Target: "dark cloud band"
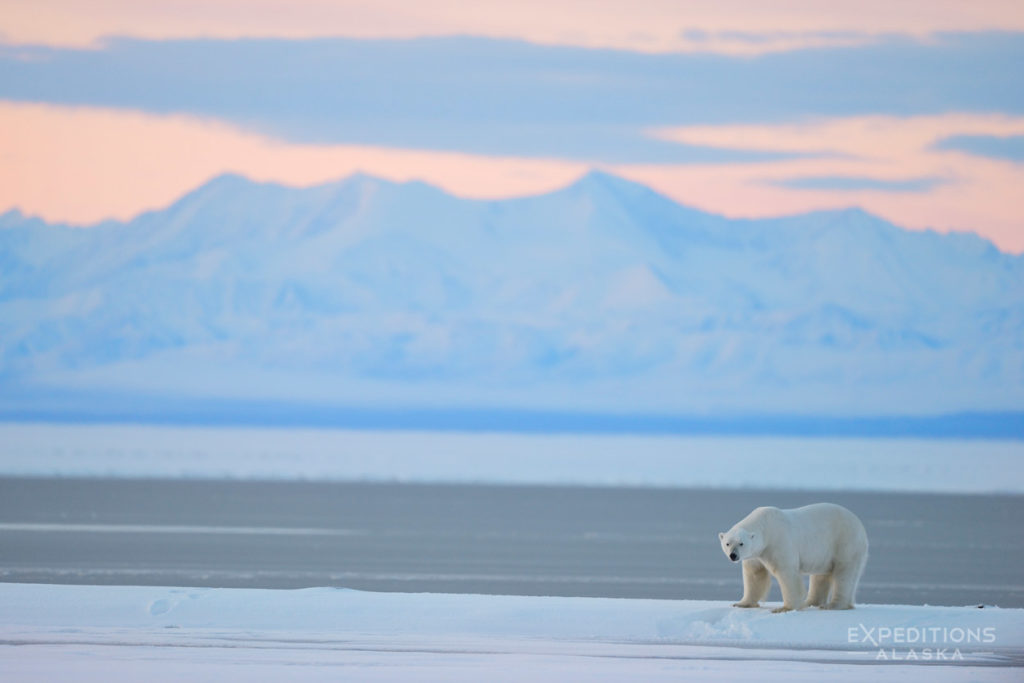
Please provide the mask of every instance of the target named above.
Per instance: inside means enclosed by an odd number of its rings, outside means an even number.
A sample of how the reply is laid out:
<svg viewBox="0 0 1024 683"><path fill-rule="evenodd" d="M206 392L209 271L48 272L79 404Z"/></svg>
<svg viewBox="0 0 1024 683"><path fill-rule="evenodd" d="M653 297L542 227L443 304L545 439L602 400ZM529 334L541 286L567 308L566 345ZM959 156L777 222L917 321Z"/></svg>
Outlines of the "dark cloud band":
<svg viewBox="0 0 1024 683"><path fill-rule="evenodd" d="M1010 136L959 135L946 138L933 145L935 149L965 152L969 154L996 159L1024 163L1024 135Z"/></svg>
<svg viewBox="0 0 1024 683"><path fill-rule="evenodd" d="M937 177L927 177L898 180L889 180L869 177L827 176L808 176L775 181L771 183L776 186L794 189L834 191L873 191L911 193L922 193L927 192L940 185L947 183L948 179Z"/></svg>
<svg viewBox="0 0 1024 683"><path fill-rule="evenodd" d="M650 128L679 125L794 121L807 116L916 115L956 111L1024 114L1024 92L1016 65L1024 62L1024 33L947 34L928 44L895 37L866 45L808 49L746 57L706 54L653 55L607 50L557 47L475 38L395 40L113 40L100 50L0 47L0 99L114 107L157 113L181 113L218 118L292 142L361 144L622 163L706 163L769 160L788 155L681 145L649 136Z"/></svg>

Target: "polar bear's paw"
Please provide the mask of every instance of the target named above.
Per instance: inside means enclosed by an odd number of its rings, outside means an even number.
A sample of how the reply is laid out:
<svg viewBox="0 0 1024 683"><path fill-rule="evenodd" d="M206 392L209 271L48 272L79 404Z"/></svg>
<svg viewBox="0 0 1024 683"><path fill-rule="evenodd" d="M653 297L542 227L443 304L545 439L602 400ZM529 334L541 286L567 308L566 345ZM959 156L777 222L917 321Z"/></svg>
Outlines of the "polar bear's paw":
<svg viewBox="0 0 1024 683"><path fill-rule="evenodd" d="M759 608L760 604L756 602L750 603L752 602L737 602L732 605L733 607L744 608Z"/></svg>
<svg viewBox="0 0 1024 683"><path fill-rule="evenodd" d="M822 607L822 609L831 610L849 610L854 608L853 604L847 603L836 603L832 602Z"/></svg>

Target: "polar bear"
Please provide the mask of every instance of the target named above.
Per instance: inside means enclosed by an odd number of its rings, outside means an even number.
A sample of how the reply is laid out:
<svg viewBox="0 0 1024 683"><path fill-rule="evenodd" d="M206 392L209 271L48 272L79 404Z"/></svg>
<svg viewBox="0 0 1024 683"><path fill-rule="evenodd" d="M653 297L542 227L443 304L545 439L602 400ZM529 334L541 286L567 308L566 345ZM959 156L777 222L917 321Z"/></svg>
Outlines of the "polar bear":
<svg viewBox="0 0 1024 683"><path fill-rule="evenodd" d="M829 609L853 609L856 589L867 560L868 544L866 531L858 517L844 507L829 503L818 503L794 509L759 507L729 530L718 534L722 550L731 561L742 561L744 592L736 607L758 607L769 591L771 575L775 577L780 586L784 605L772 612L782 612L813 606ZM810 574L810 586L806 598L801 574Z"/></svg>

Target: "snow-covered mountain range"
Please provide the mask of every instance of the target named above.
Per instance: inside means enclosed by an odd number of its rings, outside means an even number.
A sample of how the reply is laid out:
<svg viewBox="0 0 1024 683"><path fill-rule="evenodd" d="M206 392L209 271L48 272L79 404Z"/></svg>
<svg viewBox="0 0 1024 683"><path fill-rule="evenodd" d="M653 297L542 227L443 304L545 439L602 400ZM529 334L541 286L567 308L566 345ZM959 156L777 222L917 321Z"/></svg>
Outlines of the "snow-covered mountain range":
<svg viewBox="0 0 1024 683"><path fill-rule="evenodd" d="M219 176L163 210L85 228L46 224L12 210L0 218L0 405L51 408L100 401L105 396L297 403L368 408L513 409L673 415L929 415L968 411L1016 411L1024 407L1024 257L1003 253L979 236L904 230L854 208L767 220L733 220L688 209L646 187L595 171L564 189L540 196L496 201L461 200L420 182L399 184L364 176L306 189L260 184L235 175Z"/></svg>

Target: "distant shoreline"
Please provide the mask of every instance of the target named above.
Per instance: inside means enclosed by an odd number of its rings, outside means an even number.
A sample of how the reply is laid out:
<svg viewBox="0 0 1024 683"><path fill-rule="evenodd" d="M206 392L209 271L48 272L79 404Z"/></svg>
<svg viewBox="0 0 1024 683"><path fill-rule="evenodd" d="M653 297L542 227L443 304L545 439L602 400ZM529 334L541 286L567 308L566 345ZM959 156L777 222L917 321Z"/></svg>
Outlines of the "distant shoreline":
<svg viewBox="0 0 1024 683"><path fill-rule="evenodd" d="M0 423L0 478L173 479L539 486L787 491L853 491L1024 495L1024 440L1003 439L810 437L714 435L532 433L279 427L264 425L243 427L80 423Z"/></svg>
<svg viewBox="0 0 1024 683"><path fill-rule="evenodd" d="M355 430L374 430L546 434L720 436L995 439L1024 440L1024 412L963 412L939 415L893 415L867 416L789 415L783 414L707 415L635 414L507 409L465 408L371 407L262 401L166 400L103 397L88 404L79 397L55 401L60 407L41 405L0 405L0 423L137 424L144 425L226 427L333 428Z"/></svg>

